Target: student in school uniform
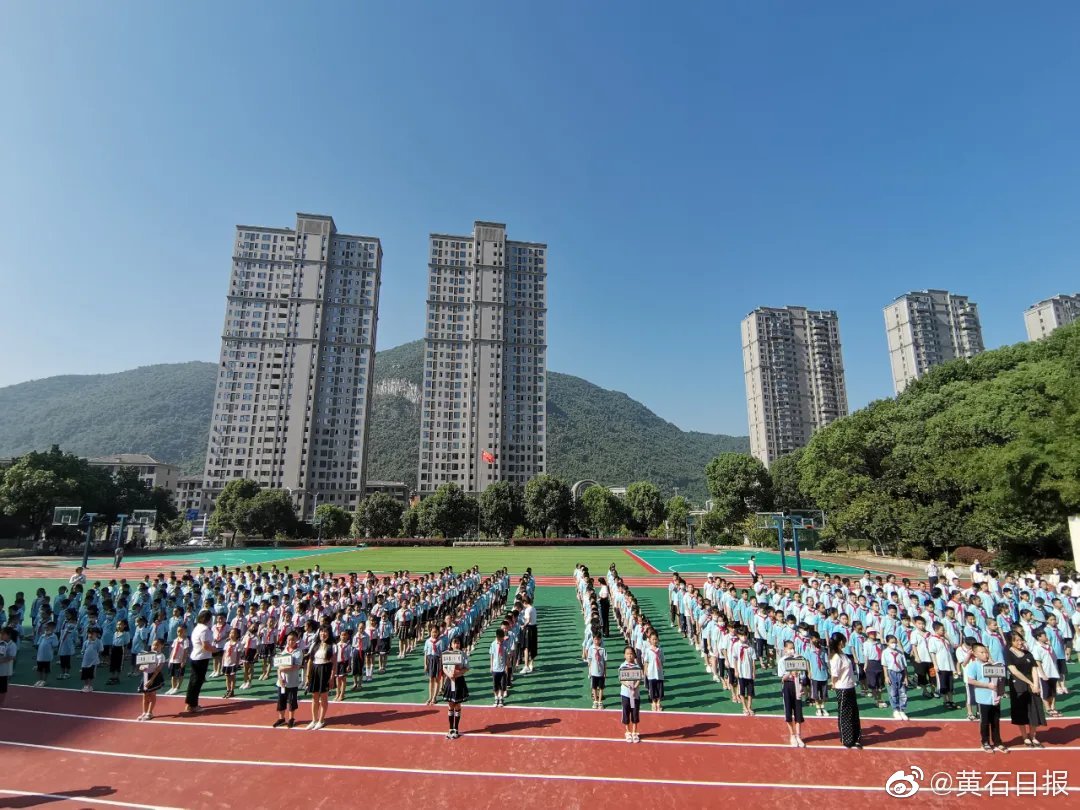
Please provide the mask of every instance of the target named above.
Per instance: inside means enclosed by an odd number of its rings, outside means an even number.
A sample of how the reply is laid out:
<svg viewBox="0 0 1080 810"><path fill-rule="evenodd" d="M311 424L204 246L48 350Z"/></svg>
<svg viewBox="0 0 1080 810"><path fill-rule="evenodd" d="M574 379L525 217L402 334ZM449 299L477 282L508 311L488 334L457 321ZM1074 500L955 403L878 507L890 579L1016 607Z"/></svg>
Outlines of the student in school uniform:
<svg viewBox="0 0 1080 810"><path fill-rule="evenodd" d="M937 672L937 684L939 693L943 700L944 708L948 710L958 708L953 699L954 677L956 665L952 648L948 640L943 634L944 627L942 623L936 621L933 625L933 632L927 640L927 645L933 665Z"/></svg>
<svg viewBox="0 0 1080 810"><path fill-rule="evenodd" d="M816 717L828 717L828 712L825 705L827 701L830 675L827 650L820 635L814 630L811 637L811 645L805 656L810 664L810 696L816 707Z"/></svg>
<svg viewBox="0 0 1080 810"><path fill-rule="evenodd" d="M234 696L236 680L236 674L239 667L240 657L240 630L234 627L230 629L222 651L222 670L226 681L225 698L230 698Z"/></svg>
<svg viewBox="0 0 1080 810"><path fill-rule="evenodd" d="M4 705L7 696L9 680L13 673L14 664L18 650L18 645L13 639L13 635L9 627L4 626L0 628L0 708Z"/></svg>
<svg viewBox="0 0 1080 810"><path fill-rule="evenodd" d="M151 634L151 628L147 623L146 616L138 615L135 621L135 629L132 634L129 660L130 664L129 676L133 675L138 671L137 660L137 655L151 651L151 646L154 639Z"/></svg>
<svg viewBox="0 0 1080 810"><path fill-rule="evenodd" d="M45 686L50 673L52 660L59 646L59 640L55 630L55 624L48 622L44 627L37 644L36 665L38 680L34 686L41 687Z"/></svg>
<svg viewBox="0 0 1080 810"><path fill-rule="evenodd" d="M893 710L893 718L899 720L909 720L906 714L907 700L906 678L907 662L907 657L901 648L895 635L889 635L886 639L886 647L881 654L881 662L886 679L890 704Z"/></svg>
<svg viewBox="0 0 1080 810"><path fill-rule="evenodd" d="M176 634L169 646L168 665L170 680L170 688L165 694L174 695L178 693L184 679L187 659L191 648L186 625L181 624L176 627Z"/></svg>
<svg viewBox="0 0 1080 810"><path fill-rule="evenodd" d="M495 630L495 637L489 648L490 671L492 676L494 704L497 708L505 705L507 664L506 645L506 633L501 627Z"/></svg>
<svg viewBox="0 0 1080 810"><path fill-rule="evenodd" d="M806 671L786 671L785 661L806 660L796 655L793 641L785 641L777 665L777 673L780 678L785 720L790 733L790 746L805 749L805 744L801 737L801 727L804 721L803 712L803 697L806 679Z"/></svg>
<svg viewBox="0 0 1080 810"><path fill-rule="evenodd" d="M335 646L332 640L330 625L326 624L319 628L316 639L308 655L308 680L312 697L312 706L313 718L306 728L310 730L318 730L324 728L335 656Z"/></svg>
<svg viewBox="0 0 1080 810"><path fill-rule="evenodd" d="M87 629L87 637L83 647L80 677L83 683L82 692L87 693L92 692L94 688L94 681L97 668L100 664L104 648L101 638L102 633L100 628L93 626Z"/></svg>
<svg viewBox="0 0 1080 810"><path fill-rule="evenodd" d="M60 630L58 651L61 673L58 679L65 680L70 678L71 662L76 650L76 644L78 637L78 629L77 612L69 608L64 614L64 619Z"/></svg>
<svg viewBox="0 0 1080 810"><path fill-rule="evenodd" d="M648 638L649 645L646 649L643 656L643 665L649 697L651 702L653 711L663 711L662 702L665 696L664 685L664 654L659 645L658 635L654 632Z"/></svg>
<svg viewBox="0 0 1080 810"><path fill-rule="evenodd" d="M444 680L443 695L448 704L448 716L449 728L447 739L456 739L461 736L459 731L462 705L468 699L469 691L465 676L469 668L467 655L463 654L463 659L460 665L455 666L452 673L448 673ZM462 652L463 642L461 635L455 635L450 643L450 650L457 652Z"/></svg>
<svg viewBox="0 0 1080 810"><path fill-rule="evenodd" d="M755 695L755 666L756 654L754 648L750 645L748 630L744 627L740 626L736 632L737 640L731 647L731 658L728 664L737 683L737 695L745 716L754 716L753 699Z"/></svg>
<svg viewBox="0 0 1080 810"><path fill-rule="evenodd" d="M142 713L137 719L141 721L147 721L152 720L158 694L164 683L165 662L164 643L161 639L154 639L150 651L156 655L154 663L144 664L138 667L142 676L139 690L142 694Z"/></svg>
<svg viewBox="0 0 1080 810"><path fill-rule="evenodd" d="M334 673L334 681L336 688L335 700L340 702L345 700L348 676L354 656L354 650L352 644L351 633L346 629L339 633L335 652Z"/></svg>
<svg viewBox="0 0 1080 810"><path fill-rule="evenodd" d="M639 730L640 710L639 691L641 683L637 680L631 681L624 681L620 680L621 719L625 729L625 739L627 743L640 742ZM638 668L635 651L632 647L628 646L624 650L624 660L620 666L620 671Z"/></svg>
<svg viewBox="0 0 1080 810"><path fill-rule="evenodd" d="M1003 744L1000 732L1000 707L1001 695L998 688L999 679L986 677L983 670L984 666L990 663L989 652L984 645L977 643L972 647L972 654L963 669L965 685L974 691L974 697L979 713L981 742L984 751L1008 753L1009 749Z"/></svg>
<svg viewBox="0 0 1080 810"><path fill-rule="evenodd" d="M290 630L287 635L282 657L289 656L289 661L278 665L276 678L278 719L273 723L272 728L279 728L284 725L291 729L295 724L295 715L298 705L298 694L301 678L303 659L303 654L299 647L299 634L294 630Z"/></svg>
<svg viewBox="0 0 1080 810"><path fill-rule="evenodd" d="M435 705L437 697L439 682L442 675L441 665L439 660L441 652L439 648L439 632L437 627L433 625L429 630L429 636L425 643L424 652L425 670L429 683L429 694L425 705Z"/></svg>
<svg viewBox="0 0 1080 810"><path fill-rule="evenodd" d="M960 645L955 651L957 677L963 680L966 666L973 658L975 645L980 643L977 638L965 637ZM968 720L973 721L977 720L978 705L975 699L975 688L965 683L965 706Z"/></svg>
<svg viewBox="0 0 1080 810"><path fill-rule="evenodd" d="M865 663L865 676L866 686L878 708L885 708L888 704L882 701L881 695L884 684L884 670L881 658L884 649L878 638L878 630L871 628L866 633L867 637L863 644L863 659Z"/></svg>
<svg viewBox="0 0 1080 810"><path fill-rule="evenodd" d="M597 631L594 635L587 654L593 709L603 709L604 690L607 660L607 653L603 646L601 634Z"/></svg>
<svg viewBox="0 0 1080 810"><path fill-rule="evenodd" d="M1041 692L1047 717L1061 717L1062 713L1056 710L1057 686L1060 674L1057 665L1057 660L1054 654L1045 628L1041 628L1035 631L1035 644L1031 649L1031 653L1040 670Z"/></svg>

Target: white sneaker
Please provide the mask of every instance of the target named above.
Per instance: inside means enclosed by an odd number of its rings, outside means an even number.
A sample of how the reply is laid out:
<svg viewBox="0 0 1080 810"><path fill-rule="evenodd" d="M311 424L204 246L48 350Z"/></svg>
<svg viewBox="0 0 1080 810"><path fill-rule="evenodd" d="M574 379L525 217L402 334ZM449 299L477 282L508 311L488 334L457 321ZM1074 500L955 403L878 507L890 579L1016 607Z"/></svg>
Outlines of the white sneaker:
<svg viewBox="0 0 1080 810"><path fill-rule="evenodd" d="M317 726L316 721L312 720L314 721L309 722L305 728L307 730L312 730Z"/></svg>
<svg viewBox="0 0 1080 810"><path fill-rule="evenodd" d="M798 747L801 748L806 748L806 744L805 743L801 738L802 737L796 737L796 742Z"/></svg>
<svg viewBox="0 0 1080 810"><path fill-rule="evenodd" d="M907 712L901 712L900 715L902 720L906 721L910 719L906 713Z"/></svg>
<svg viewBox="0 0 1080 810"><path fill-rule="evenodd" d="M315 724L313 730L320 730L325 727L325 722L320 721L320 722Z"/></svg>
<svg viewBox="0 0 1080 810"><path fill-rule="evenodd" d="M632 734L628 731L627 730L624 737L625 741L629 743L632 742Z"/></svg>
<svg viewBox="0 0 1080 810"><path fill-rule="evenodd" d="M84 685L81 690L84 693L88 693L91 691L91 687L87 685Z"/></svg>
<svg viewBox="0 0 1080 810"><path fill-rule="evenodd" d="M791 747L798 747L798 746L795 735L791 735L789 739L789 743Z"/></svg>
<svg viewBox="0 0 1080 810"><path fill-rule="evenodd" d="M637 743L641 742L640 741L640 735L636 733L635 732L632 736L632 742Z"/></svg>
<svg viewBox="0 0 1080 810"><path fill-rule="evenodd" d="M899 710L895 710L892 712L892 716L894 720L900 720L901 718L901 714Z"/></svg>
<svg viewBox="0 0 1080 810"><path fill-rule="evenodd" d="M44 687L46 682L43 680L39 680L33 685L36 687Z"/></svg>
<svg viewBox="0 0 1080 810"><path fill-rule="evenodd" d="M148 719L148 715L145 713L140 715L139 715L137 719L139 721L144 721Z"/></svg>

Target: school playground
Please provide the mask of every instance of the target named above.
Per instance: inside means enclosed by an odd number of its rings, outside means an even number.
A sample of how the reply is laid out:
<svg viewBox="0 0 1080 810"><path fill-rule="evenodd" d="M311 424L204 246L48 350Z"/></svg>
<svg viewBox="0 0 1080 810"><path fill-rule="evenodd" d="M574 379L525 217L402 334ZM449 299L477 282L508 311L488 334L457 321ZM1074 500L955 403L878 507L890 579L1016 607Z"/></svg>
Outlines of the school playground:
<svg viewBox="0 0 1080 810"><path fill-rule="evenodd" d="M183 696L160 696L156 720L140 723L135 678L107 688L103 673L93 694L82 694L76 678L33 689L32 652L23 645L6 706L0 713L0 744L6 766L0 781L0 808L56 803L82 807L293 807L299 803L348 804L358 796L388 806L499 808L522 803L570 808L602 805L702 807L735 795L762 807L812 807L876 796L891 802L884 785L898 771L920 768L922 790L911 806L975 807L976 795L959 795L960 772L1002 773L995 785L1011 784L1011 800L1037 773L1036 796L1050 805L1070 806L1068 797L1043 794L1045 772L1066 772L1073 791L1080 791L1080 677L1069 678L1072 694L1058 704L1069 716L1043 730L1044 751L1023 750L1006 718L1001 728L1014 753L990 756L979 748L978 725L912 692L907 724L861 700L865 751L848 751L839 746L835 717L805 719L806 750L790 749L777 680L770 672L758 676L755 717L744 717L705 672L701 658L666 622L664 578L649 574L620 549L338 549L198 551L126 560L120 574L131 577L211 565L288 565L294 570L319 564L324 571L432 570L446 565L543 571L537 591L541 653L534 673L517 677L506 708L492 708L485 650L494 636L490 628L477 644L459 741L445 740L446 706L426 707L426 684L418 651L401 660L391 655L387 673L330 707L328 726L319 732L304 731L311 705L302 701L297 729L274 729L273 682L258 681L240 698L224 700L222 679L210 679L203 693L205 711L193 717L182 714ZM618 715L618 687L614 667L608 667L606 710L591 710L585 667L579 662L583 629L573 589L562 583L578 560L600 573L614 560L621 572L639 574L656 586L634 586L647 614L656 619L667 661L665 712L642 712L642 743L625 744ZM50 592L71 571L71 560L47 567ZM712 555L737 567L746 556L738 552L683 555L712 562ZM6 599L17 581L30 597L40 580L0 580ZM111 561L97 560L89 578L112 578ZM658 549L633 549L661 571ZM940 798L930 791L932 775L950 775L952 788L937 776ZM617 662L622 643L615 636L608 641L609 655ZM758 553L759 569L770 563L770 552Z"/></svg>

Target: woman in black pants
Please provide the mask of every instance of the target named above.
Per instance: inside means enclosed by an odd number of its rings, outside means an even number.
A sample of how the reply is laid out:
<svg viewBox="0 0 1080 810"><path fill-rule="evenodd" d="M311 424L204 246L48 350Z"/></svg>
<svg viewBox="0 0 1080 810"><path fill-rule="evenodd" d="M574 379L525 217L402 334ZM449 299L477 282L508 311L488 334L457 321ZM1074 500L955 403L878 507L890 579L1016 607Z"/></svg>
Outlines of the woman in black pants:
<svg viewBox="0 0 1080 810"><path fill-rule="evenodd" d="M848 641L842 633L834 633L829 642L829 660L831 683L837 695L838 705L838 724L842 744L849 749L861 749L861 728L856 691L856 681L853 664L843 650Z"/></svg>
<svg viewBox="0 0 1080 810"><path fill-rule="evenodd" d="M186 710L192 713L200 710L198 702L201 690L206 678L207 670L212 658L214 650L212 632L210 626L212 615L209 610L203 610L197 617L196 625L192 633L192 649L190 661L192 668L192 673L186 694Z"/></svg>

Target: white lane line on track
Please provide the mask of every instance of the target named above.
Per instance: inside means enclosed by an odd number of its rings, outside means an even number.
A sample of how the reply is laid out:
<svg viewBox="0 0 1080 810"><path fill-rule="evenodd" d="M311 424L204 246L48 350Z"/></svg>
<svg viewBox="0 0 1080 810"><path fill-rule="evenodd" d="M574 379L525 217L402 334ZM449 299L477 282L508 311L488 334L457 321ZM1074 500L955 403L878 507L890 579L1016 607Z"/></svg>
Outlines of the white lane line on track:
<svg viewBox="0 0 1080 810"><path fill-rule="evenodd" d="M390 773L407 775L461 777L466 778L496 778L516 780L615 783L656 786L697 787L717 787L806 791L884 792L884 786L827 785L664 779L653 778L520 772L474 771L443 769L429 769L288 761L239 760L153 755L124 752L114 752L6 741L0 741L0 745L80 755L149 761L237 767L262 767L370 773Z"/></svg>
<svg viewBox="0 0 1080 810"><path fill-rule="evenodd" d="M16 712L33 715L114 723L132 723L144 728L160 726L257 730L281 734L281 729L276 730L265 724L218 722L193 719L173 720L158 718L148 723L132 719L86 714L5 707L2 711ZM506 732L466 731L461 737L473 739L605 743L625 744L624 738L568 735L540 735ZM642 742L646 744L724 748L791 749L790 743L773 743L678 739L661 739L653 737L643 737ZM981 749L973 747L927 747L876 745L870 742L863 751L870 752L941 753L981 753ZM441 731L390 729L339 728L331 724L324 728L325 732L351 734L445 737L445 733ZM838 746L811 745L808 750L836 751ZM1055 747L1050 750L1080 753L1080 747ZM1017 748L1013 750L1034 752L1039 749Z"/></svg>

